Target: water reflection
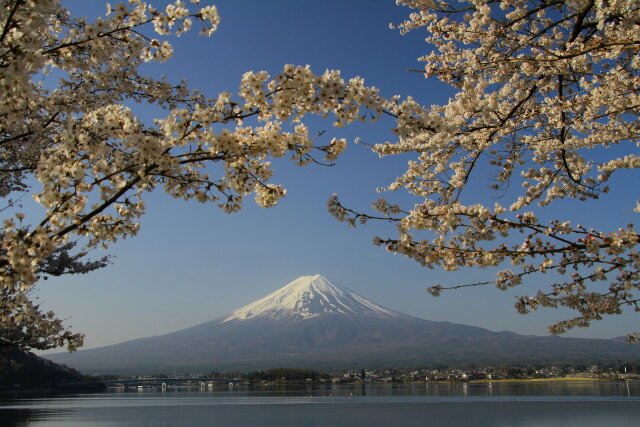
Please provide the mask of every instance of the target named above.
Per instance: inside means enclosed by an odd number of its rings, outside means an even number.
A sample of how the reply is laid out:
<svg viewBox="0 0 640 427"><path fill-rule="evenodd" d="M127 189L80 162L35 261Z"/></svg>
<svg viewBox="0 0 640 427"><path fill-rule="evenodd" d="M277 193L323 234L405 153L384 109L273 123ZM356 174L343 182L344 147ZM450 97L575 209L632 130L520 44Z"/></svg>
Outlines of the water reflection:
<svg viewBox="0 0 640 427"><path fill-rule="evenodd" d="M599 426L598 422L608 419L608 425L635 425L640 417L640 382L568 381L552 382L519 382L396 384L374 384L368 383L285 386L281 385L237 385L233 387L220 386L211 388L189 387L174 387L128 391L114 389L103 393L8 399L0 401L0 424L9 426L34 425L60 426L75 425L135 425L140 422L150 425L205 425L213 417L230 420L230 424L245 424L277 425L282 427L300 425L300 416L309 421L304 425L383 425L386 421L398 425L414 425L411 416L430 420L429 426L462 426L469 417L483 417L484 422L477 425L550 425L560 425L559 420L567 426ZM327 411L340 419L341 423L326 419ZM172 424L167 424L166 420L177 420ZM369 420L370 424L362 424L363 420ZM275 421L264 422L265 418Z"/></svg>
<svg viewBox="0 0 640 427"><path fill-rule="evenodd" d="M393 383L379 384L364 383L344 384L302 384L298 385L272 384L268 385L256 384L252 385L242 384L233 387L217 386L210 388L187 386L171 386L165 389L158 387L150 387L126 390L121 388L112 388L103 393L74 395L94 399L106 399L140 397L140 398L161 396L172 397L227 398L260 397L307 397L365 398L380 397L435 397L439 398L452 397L474 398L481 397L579 397L617 397L640 398L640 382L628 382L585 381L570 381L457 383L426 383L404 384ZM0 400L0 410L26 405L47 406L71 396L47 396L41 397L8 399Z"/></svg>
<svg viewBox="0 0 640 427"><path fill-rule="evenodd" d="M545 382L497 382L475 383L437 383L415 384L338 384L300 387L290 386L273 386L269 387L253 386L236 387L235 393L251 396L254 393L266 394L277 394L295 396L327 396L358 397L395 396L472 397L547 396L551 397L556 396L574 397L583 396L615 396L640 397L640 382L569 381Z"/></svg>

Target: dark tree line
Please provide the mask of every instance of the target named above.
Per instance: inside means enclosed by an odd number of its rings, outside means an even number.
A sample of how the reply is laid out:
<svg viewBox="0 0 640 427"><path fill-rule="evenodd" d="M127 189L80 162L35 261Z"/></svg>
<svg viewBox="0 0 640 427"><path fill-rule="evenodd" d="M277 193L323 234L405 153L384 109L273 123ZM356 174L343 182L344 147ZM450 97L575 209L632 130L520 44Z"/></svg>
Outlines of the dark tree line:
<svg viewBox="0 0 640 427"><path fill-rule="evenodd" d="M43 388L55 388L70 383L92 382L95 378L81 373L71 368L57 364L42 358L38 357L33 354L16 349L12 349L0 353L0 390L5 390Z"/></svg>

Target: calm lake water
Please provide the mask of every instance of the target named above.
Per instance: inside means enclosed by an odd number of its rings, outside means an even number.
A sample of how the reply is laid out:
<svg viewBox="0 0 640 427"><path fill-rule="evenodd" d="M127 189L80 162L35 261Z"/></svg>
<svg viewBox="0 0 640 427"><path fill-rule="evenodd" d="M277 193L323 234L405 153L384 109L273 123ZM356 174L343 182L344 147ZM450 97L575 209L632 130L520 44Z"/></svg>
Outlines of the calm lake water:
<svg viewBox="0 0 640 427"><path fill-rule="evenodd" d="M292 426L528 426L596 427L638 426L640 418L640 382L563 381L562 382L455 384L370 384L260 388L245 386L207 390L176 388L163 392L158 389L145 389L141 391L109 391L102 393L7 399L0 401L0 426L207 426L246 425L287 427Z"/></svg>

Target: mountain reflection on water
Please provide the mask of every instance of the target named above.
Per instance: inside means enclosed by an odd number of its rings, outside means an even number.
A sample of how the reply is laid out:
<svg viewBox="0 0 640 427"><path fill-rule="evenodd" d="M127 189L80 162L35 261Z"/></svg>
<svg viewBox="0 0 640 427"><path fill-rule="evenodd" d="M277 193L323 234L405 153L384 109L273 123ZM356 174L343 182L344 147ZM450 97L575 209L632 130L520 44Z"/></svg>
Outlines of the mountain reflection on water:
<svg viewBox="0 0 640 427"><path fill-rule="evenodd" d="M105 393L12 398L0 401L0 424L10 426L34 425L59 426L129 425L184 426L214 425L321 426L371 426L392 424L402 426L485 426L600 426L604 425L635 426L640 418L640 382L568 381L548 382L514 382L435 384L366 384L307 386L275 386L265 387L244 385L227 388L220 387L210 390L182 387L163 392L158 389L144 389L132 391L112 390Z"/></svg>

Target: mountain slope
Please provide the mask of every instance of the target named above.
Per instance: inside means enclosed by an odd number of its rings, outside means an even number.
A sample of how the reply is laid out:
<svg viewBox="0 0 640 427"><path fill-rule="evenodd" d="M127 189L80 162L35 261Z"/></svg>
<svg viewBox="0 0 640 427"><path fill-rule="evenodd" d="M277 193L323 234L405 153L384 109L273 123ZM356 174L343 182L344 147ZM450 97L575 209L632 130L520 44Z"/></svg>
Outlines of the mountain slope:
<svg viewBox="0 0 640 427"><path fill-rule="evenodd" d="M424 320L386 309L348 290L337 287L320 275L301 277L268 296L215 320L169 334L135 340L102 348L47 356L53 360L86 372L118 373L226 369L256 369L283 366L318 367L341 367L477 363L515 363L538 362L545 363L614 361L631 359L640 361L640 347L610 340L571 339L554 337L523 336L508 332L495 332L472 326Z"/></svg>

